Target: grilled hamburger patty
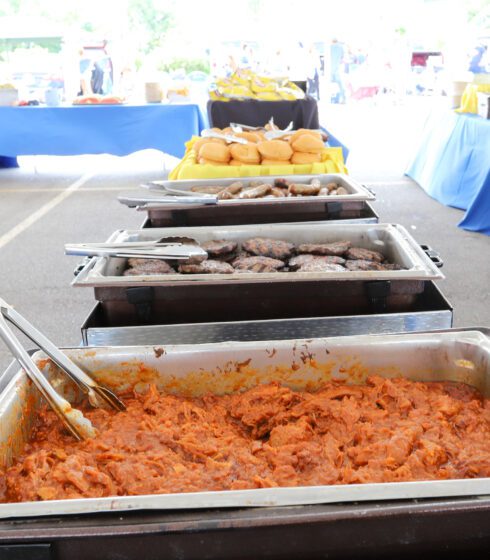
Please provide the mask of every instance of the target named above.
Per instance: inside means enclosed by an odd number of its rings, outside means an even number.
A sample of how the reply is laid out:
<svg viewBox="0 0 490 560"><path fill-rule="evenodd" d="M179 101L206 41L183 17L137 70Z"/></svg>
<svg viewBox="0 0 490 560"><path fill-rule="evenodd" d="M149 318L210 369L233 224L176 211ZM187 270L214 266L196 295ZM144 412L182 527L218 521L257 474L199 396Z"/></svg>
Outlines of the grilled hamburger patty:
<svg viewBox="0 0 490 560"><path fill-rule="evenodd" d="M364 260L358 259L360 260L346 260L345 266L348 270L353 271L358 271L387 270L383 265L375 261Z"/></svg>
<svg viewBox="0 0 490 560"><path fill-rule="evenodd" d="M351 241L338 241L333 243L323 244L300 244L297 249L297 253L307 253L323 255L341 256L348 251L351 245Z"/></svg>
<svg viewBox="0 0 490 560"><path fill-rule="evenodd" d="M318 261L326 263L333 264L343 265L346 261L342 257L334 256L327 256L307 254L301 254L291 258L288 263L291 270L295 270L299 268L305 264L312 261Z"/></svg>
<svg viewBox="0 0 490 560"><path fill-rule="evenodd" d="M183 264L179 265L179 272L186 274L230 274L234 272L233 267L229 264L225 262L209 259L198 264Z"/></svg>
<svg viewBox="0 0 490 560"><path fill-rule="evenodd" d="M212 240L201 243L201 247L209 254L207 255L212 258L234 252L237 247L237 242L228 240Z"/></svg>
<svg viewBox="0 0 490 560"><path fill-rule="evenodd" d="M384 255L377 251L356 247L352 247L347 250L346 255L347 259L358 260L363 260L379 262L380 263L384 261L385 259Z"/></svg>
<svg viewBox="0 0 490 560"><path fill-rule="evenodd" d="M267 257L274 259L286 259L292 256L294 249L294 244L281 240L257 237L247 240L242 243L242 249L253 255Z"/></svg>
<svg viewBox="0 0 490 560"><path fill-rule="evenodd" d="M296 271L299 272L327 272L332 271L345 272L346 270L342 265L337 264L325 262L321 260L313 260L305 263Z"/></svg>
<svg viewBox="0 0 490 560"><path fill-rule="evenodd" d="M158 259L152 259L130 258L128 260L129 268L124 273L125 276L132 275L155 274L168 274L176 272L166 261ZM138 272L128 272L134 270Z"/></svg>
<svg viewBox="0 0 490 560"><path fill-rule="evenodd" d="M252 256L250 257L240 257L233 262L235 269L239 271L259 272L275 272L284 267L285 265L284 261L263 256Z"/></svg>

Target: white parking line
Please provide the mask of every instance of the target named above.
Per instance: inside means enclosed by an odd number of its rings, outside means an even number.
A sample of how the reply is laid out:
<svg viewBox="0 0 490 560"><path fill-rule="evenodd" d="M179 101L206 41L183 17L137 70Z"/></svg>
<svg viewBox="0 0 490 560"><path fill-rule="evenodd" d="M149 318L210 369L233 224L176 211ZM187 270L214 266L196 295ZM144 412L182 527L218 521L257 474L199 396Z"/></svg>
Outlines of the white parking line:
<svg viewBox="0 0 490 560"><path fill-rule="evenodd" d="M57 196L42 206L2 236L0 236L0 249L6 245L44 216L81 187L94 176L94 173L87 173L81 177L76 181L67 187ZM39 193L43 191L35 191Z"/></svg>

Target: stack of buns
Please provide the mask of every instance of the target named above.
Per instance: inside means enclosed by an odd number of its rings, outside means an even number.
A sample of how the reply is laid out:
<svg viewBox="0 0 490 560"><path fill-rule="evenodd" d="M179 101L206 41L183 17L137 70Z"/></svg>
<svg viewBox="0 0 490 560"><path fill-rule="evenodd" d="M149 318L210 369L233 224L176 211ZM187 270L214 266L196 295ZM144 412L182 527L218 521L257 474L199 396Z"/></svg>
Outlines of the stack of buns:
<svg viewBox="0 0 490 560"><path fill-rule="evenodd" d="M320 132L306 129L300 129L278 139L266 140L263 133L259 131L234 133L230 128L222 129L212 129L213 131L246 139L248 143L244 144L231 142L218 138L200 138L191 146L197 156L197 160L200 164L227 165L239 166L244 165L277 165L300 164L310 164L322 161L322 152L325 146Z"/></svg>

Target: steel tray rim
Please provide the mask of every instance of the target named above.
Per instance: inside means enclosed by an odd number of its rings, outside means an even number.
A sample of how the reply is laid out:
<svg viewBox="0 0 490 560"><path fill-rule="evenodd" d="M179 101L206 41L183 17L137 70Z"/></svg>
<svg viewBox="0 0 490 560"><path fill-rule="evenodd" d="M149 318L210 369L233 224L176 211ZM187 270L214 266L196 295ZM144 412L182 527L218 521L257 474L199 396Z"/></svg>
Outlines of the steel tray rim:
<svg viewBox="0 0 490 560"><path fill-rule="evenodd" d="M457 479L438 481L426 481L322 486L267 488L213 492L201 492L174 494L165 494L57 500L38 502L28 502L0 504L0 519L19 517L33 517L59 515L86 514L105 512L140 510L183 510L187 509L277 507L325 504L344 502L355 502L464 497L490 497L490 477L478 479Z"/></svg>
<svg viewBox="0 0 490 560"><path fill-rule="evenodd" d="M353 192L346 195L289 197L280 200L268 199L242 199L222 200L218 201L218 206L288 204L314 202L322 203L335 202L373 201L377 198L369 189L345 174L339 173L330 173L326 174L299 175L287 177L294 177L296 181L310 181L314 178L327 181L336 178L344 182ZM279 175L258 176L212 179L162 181L162 186L176 187L180 189L187 190L194 186L224 185L224 187L234 182L239 181L262 180L267 183L283 176ZM167 209L188 208L188 205L168 202L148 202L142 194L140 197L118 197L120 202L127 205L136 205L139 201L145 210L154 209ZM156 187L155 192L160 191Z"/></svg>
<svg viewBox="0 0 490 560"><path fill-rule="evenodd" d="M0 504L0 518L91 513L106 511L123 511L139 509L188 509L285 506L400 499L440 498L490 495L490 477L471 479L431 480L422 481L291 487L167 494L60 500ZM452 329L443 333L386 334L320 338L309 340L242 342L226 342L197 345L165 345L166 360L172 356L186 358L189 352L212 355L214 359L229 360L230 350L235 353L255 351L257 356L272 344L278 353L313 344L313 348L328 348L330 353L366 349L370 348L378 354L382 347L398 352L402 346L410 355L417 343L427 350L440 348L444 352L444 345L455 345L460 357L460 349L479 348L485 357L485 367L490 367L490 340L487 332ZM119 359L135 356L142 360L145 356L155 356L155 346L142 346L83 348L65 349L75 361L84 357L95 365L104 355ZM16 388L21 386L27 379L25 372L17 365L17 371L0 394L0 409L6 406L15 393ZM41 352L36 352L32 359L42 359L46 356Z"/></svg>

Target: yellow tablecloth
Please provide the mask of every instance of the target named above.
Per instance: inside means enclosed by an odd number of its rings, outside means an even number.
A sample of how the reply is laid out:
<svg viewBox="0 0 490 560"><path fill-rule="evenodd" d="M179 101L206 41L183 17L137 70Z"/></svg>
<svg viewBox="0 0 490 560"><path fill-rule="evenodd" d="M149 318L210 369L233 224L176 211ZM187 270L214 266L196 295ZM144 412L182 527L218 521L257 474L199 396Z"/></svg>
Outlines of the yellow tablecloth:
<svg viewBox="0 0 490 560"><path fill-rule="evenodd" d="M340 147L325 147L322 153L322 161L318 163L308 164L262 165L246 165L238 166L202 164L197 163L197 155L192 146L199 137L193 137L186 145L186 153L180 163L169 174L169 180L200 179L242 177L248 177L266 175L296 175L338 173L348 174Z"/></svg>

